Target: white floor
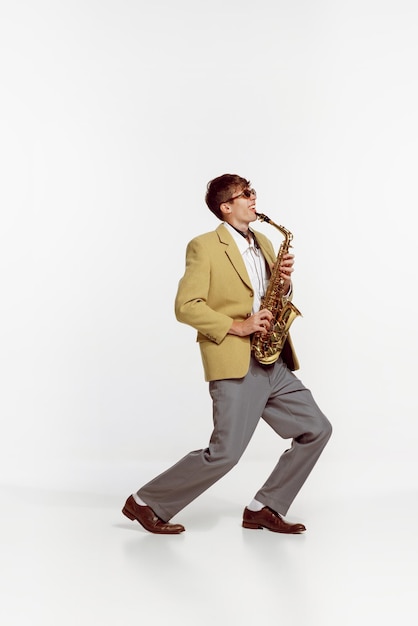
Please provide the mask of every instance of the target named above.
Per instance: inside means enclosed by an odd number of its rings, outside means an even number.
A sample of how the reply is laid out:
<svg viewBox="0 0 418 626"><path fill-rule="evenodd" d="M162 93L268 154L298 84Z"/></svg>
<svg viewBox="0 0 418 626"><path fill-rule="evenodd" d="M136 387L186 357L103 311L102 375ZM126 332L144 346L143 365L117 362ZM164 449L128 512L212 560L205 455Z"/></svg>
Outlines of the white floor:
<svg viewBox="0 0 418 626"><path fill-rule="evenodd" d="M186 532L178 536L157 536L146 533L141 527L122 516L120 510L129 491L118 485L106 494L32 487L4 486L1 490L1 589L0 618L3 625L52 626L138 624L170 625L215 624L288 624L292 626L369 626L383 622L415 626L418 622L417 594L418 584L417 496L413 490L368 493L366 488L355 496L338 488L339 481L324 483L322 473L308 482L289 512L288 519L305 523L308 530L303 536L285 536L265 531L245 530L240 526L246 480L258 470L254 463L244 463L174 518L186 526Z"/></svg>

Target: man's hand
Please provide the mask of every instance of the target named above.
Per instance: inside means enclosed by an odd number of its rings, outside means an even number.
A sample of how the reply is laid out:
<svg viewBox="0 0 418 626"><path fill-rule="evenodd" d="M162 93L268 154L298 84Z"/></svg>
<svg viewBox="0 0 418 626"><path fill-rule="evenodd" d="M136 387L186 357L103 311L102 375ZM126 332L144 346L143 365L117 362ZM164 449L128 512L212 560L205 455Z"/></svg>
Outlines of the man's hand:
<svg viewBox="0 0 418 626"><path fill-rule="evenodd" d="M258 312L248 317L242 321L234 321L228 333L229 334L235 335L243 337L248 336L256 332L260 332L265 335L270 328L272 318L272 314L268 309L263 309Z"/></svg>
<svg viewBox="0 0 418 626"><path fill-rule="evenodd" d="M294 255L287 253L289 254L285 254L282 260L282 264L280 266L280 276L284 281L284 291L285 295L289 290L291 285L291 275L294 270L293 266L294 264Z"/></svg>

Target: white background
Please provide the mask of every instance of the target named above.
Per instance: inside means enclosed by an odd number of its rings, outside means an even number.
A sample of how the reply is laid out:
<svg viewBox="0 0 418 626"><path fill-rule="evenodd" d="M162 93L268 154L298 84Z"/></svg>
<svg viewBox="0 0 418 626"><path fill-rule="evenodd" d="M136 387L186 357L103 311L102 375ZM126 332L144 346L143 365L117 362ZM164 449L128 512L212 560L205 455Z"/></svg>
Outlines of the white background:
<svg viewBox="0 0 418 626"><path fill-rule="evenodd" d="M417 546L416 251L418 108L418 8L415 0L259 0L165 1L103 0L0 0L0 424L1 611L8 626L63 626L130 623L152 618L153 624L194 625L276 622L297 626L366 626L384 621L416 626ZM189 451L206 446L211 429L211 406L193 330L175 321L173 303L188 240L219 225L203 202L207 180L228 171L250 178L258 193L258 209L294 232L294 302L304 314L293 323L292 334L301 363L299 374L335 427L333 437L288 514L309 528L301 537L240 528L242 510L288 445L261 423L240 465L177 516L188 532L176 537L151 535L119 513L127 495ZM257 223L278 248L282 238L269 224Z"/></svg>
<svg viewBox="0 0 418 626"><path fill-rule="evenodd" d="M417 205L418 86L417 81L417 5L413 0L287 1L214 0L210 2L109 0L29 1L2 3L0 32L1 76L1 242L1 411L0 466L2 483L26 486L40 485L126 495L191 449L205 447L211 428L211 407L193 330L176 322L172 304L184 266L185 246L192 237L219 225L204 203L206 181L227 171L250 178L258 193L258 209L293 231L296 260L294 302L303 313L291 330L301 363L300 375L334 425L334 435L313 476L309 491L320 481L331 492L415 488L417 430L416 376L416 276L414 215ZM283 443L261 424L242 462L265 459L272 468ZM265 223L256 226L279 245L282 237Z"/></svg>

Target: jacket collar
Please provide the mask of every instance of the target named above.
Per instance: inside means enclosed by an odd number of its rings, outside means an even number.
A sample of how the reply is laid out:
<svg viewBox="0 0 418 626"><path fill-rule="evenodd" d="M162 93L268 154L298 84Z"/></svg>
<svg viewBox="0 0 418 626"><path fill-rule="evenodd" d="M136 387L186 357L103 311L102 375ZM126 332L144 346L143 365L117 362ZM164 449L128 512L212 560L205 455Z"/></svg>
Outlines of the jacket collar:
<svg viewBox="0 0 418 626"><path fill-rule="evenodd" d="M231 234L225 226L221 223L216 230L218 236L221 243L225 245L225 253L226 255L244 283L252 290L252 286L242 256Z"/></svg>

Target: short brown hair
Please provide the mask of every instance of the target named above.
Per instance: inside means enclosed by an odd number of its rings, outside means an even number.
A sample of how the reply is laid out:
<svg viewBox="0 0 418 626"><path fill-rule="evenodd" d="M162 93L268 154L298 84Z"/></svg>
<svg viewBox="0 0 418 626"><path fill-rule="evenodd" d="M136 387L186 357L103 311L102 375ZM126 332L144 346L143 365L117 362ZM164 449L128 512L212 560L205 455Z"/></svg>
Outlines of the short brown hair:
<svg viewBox="0 0 418 626"><path fill-rule="evenodd" d="M211 180L207 185L207 189L205 199L206 203L209 208L219 219L223 221L223 216L220 205L234 195L238 189L250 187L251 184L249 180L234 174L224 174Z"/></svg>

